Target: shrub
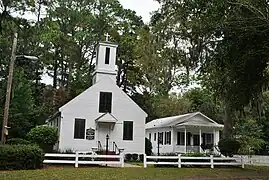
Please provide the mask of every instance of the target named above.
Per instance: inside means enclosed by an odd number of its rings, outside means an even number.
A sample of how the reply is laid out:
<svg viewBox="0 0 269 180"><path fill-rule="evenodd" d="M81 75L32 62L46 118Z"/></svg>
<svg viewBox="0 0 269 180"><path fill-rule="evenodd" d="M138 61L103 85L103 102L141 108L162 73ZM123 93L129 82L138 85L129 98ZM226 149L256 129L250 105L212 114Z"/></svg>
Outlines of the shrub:
<svg viewBox="0 0 269 180"><path fill-rule="evenodd" d="M20 145L25 144L23 145L31 144L31 142L27 140L19 138L10 138L12 139L7 139L7 140L6 144L13 145L17 145L22 144Z"/></svg>
<svg viewBox="0 0 269 180"><path fill-rule="evenodd" d="M227 157L227 156L231 157L238 152L239 148L240 148L240 144L237 140L229 138L225 138L221 140L220 139L218 146L220 150L221 154L222 154Z"/></svg>
<svg viewBox="0 0 269 180"><path fill-rule="evenodd" d="M0 148L0 170L10 170L17 169L15 170L22 169L35 169L40 168L42 167L43 159L43 154L42 149L41 149L36 145L1 145Z"/></svg>
<svg viewBox="0 0 269 180"><path fill-rule="evenodd" d="M174 152L169 152L171 153L162 153L161 156L178 156L178 154Z"/></svg>
<svg viewBox="0 0 269 180"><path fill-rule="evenodd" d="M125 155L126 162L127 161L131 161L132 159L132 154L129 154L129 153Z"/></svg>
<svg viewBox="0 0 269 180"><path fill-rule="evenodd" d="M51 152L53 151L53 147L56 142L57 142L58 138L57 130L54 128L46 126L38 126L36 127L31 129L30 132L27 133L27 139L34 143L35 143L46 152Z"/></svg>
<svg viewBox="0 0 269 180"><path fill-rule="evenodd" d="M186 153L181 156L192 157L203 157L207 155L199 152L189 152L191 153Z"/></svg>
<svg viewBox="0 0 269 180"><path fill-rule="evenodd" d="M138 154L132 154L132 160L134 161L138 161Z"/></svg>
<svg viewBox="0 0 269 180"><path fill-rule="evenodd" d="M144 161L144 154L139 154L139 161Z"/></svg>
<svg viewBox="0 0 269 180"><path fill-rule="evenodd" d="M203 151L208 150L213 151L213 146L214 148L213 144L206 144L202 143L201 145L201 149L202 147Z"/></svg>
<svg viewBox="0 0 269 180"><path fill-rule="evenodd" d="M147 156L152 155L152 145L151 141L147 138L145 138L145 151L146 155L149 155Z"/></svg>

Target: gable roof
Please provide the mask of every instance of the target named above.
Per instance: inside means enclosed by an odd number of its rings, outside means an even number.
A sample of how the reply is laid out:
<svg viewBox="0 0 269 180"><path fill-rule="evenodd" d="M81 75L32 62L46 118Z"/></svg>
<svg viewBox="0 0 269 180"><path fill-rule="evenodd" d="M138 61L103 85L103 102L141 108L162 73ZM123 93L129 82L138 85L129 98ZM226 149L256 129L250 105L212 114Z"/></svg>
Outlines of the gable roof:
<svg viewBox="0 0 269 180"><path fill-rule="evenodd" d="M116 123L118 120L110 113L108 112L103 114L94 120L97 122L110 123Z"/></svg>
<svg viewBox="0 0 269 180"><path fill-rule="evenodd" d="M193 112L195 113L190 113L176 116L168 117L152 120L152 121L147 123L146 125L146 129L157 128L167 127L174 126L184 126L188 125L199 126L206 126L219 127L223 127L223 125L219 124L213 120L206 116L200 112ZM199 115L202 116L207 121L198 121L192 118Z"/></svg>
<svg viewBox="0 0 269 180"><path fill-rule="evenodd" d="M138 109L146 115L144 116L148 116L148 114L137 104L119 87L115 84L115 82L109 77L105 77L107 78L103 78L98 81L87 89L71 100L59 108L59 111L62 111L63 108L68 105L73 103L74 101L83 97L83 95L90 92L92 88L94 88L99 85L98 84L105 82L107 86L107 82L108 83L113 86L114 86L115 90L116 90L124 96L125 96L126 100L130 102L132 104Z"/></svg>

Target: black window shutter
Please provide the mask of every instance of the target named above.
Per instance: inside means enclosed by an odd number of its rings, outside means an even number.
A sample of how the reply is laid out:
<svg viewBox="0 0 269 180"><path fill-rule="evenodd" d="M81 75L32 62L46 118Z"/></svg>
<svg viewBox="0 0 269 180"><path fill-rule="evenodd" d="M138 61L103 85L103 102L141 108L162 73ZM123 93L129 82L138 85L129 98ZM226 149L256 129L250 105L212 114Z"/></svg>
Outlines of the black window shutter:
<svg viewBox="0 0 269 180"><path fill-rule="evenodd" d="M177 145L180 145L180 132L177 132Z"/></svg>
<svg viewBox="0 0 269 180"><path fill-rule="evenodd" d="M74 132L74 139L85 139L85 119L75 119Z"/></svg>
<svg viewBox="0 0 269 180"><path fill-rule="evenodd" d="M107 47L106 49L105 56L105 64L109 64L110 52L110 48Z"/></svg>
<svg viewBox="0 0 269 180"><path fill-rule="evenodd" d="M123 126L123 140L133 140L133 122L131 121L124 121Z"/></svg>

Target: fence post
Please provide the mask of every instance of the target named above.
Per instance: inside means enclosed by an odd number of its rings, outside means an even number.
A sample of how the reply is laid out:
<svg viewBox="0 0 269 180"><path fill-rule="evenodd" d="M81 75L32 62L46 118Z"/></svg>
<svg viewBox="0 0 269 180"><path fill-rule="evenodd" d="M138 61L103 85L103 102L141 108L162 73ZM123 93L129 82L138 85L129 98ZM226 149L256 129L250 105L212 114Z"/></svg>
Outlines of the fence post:
<svg viewBox="0 0 269 180"><path fill-rule="evenodd" d="M178 154L178 168L181 168L181 154Z"/></svg>
<svg viewBox="0 0 269 180"><path fill-rule="evenodd" d="M124 166L124 153L123 152L120 154L121 156L120 158L121 164L122 169Z"/></svg>
<svg viewBox="0 0 269 180"><path fill-rule="evenodd" d="M244 167L244 157L245 156L241 155L241 163L243 169Z"/></svg>
<svg viewBox="0 0 269 180"><path fill-rule="evenodd" d="M75 162L75 166L77 169L78 166L79 154L80 153L76 152Z"/></svg>
<svg viewBox="0 0 269 180"><path fill-rule="evenodd" d="M214 160L213 157L214 159L213 155L210 155L210 158L211 168L214 168Z"/></svg>
<svg viewBox="0 0 269 180"><path fill-rule="evenodd" d="M147 161L146 163L147 159L147 155L145 154L144 154L144 168L147 168Z"/></svg>

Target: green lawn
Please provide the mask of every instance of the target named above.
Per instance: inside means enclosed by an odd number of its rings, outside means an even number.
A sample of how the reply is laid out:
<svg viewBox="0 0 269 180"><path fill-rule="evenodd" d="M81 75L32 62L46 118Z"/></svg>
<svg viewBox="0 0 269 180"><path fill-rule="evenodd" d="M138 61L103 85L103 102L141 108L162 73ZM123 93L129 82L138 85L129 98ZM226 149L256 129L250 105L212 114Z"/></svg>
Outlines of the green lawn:
<svg viewBox="0 0 269 180"><path fill-rule="evenodd" d="M238 168L221 168L217 169L203 168L184 168L180 169L174 168L114 168L52 168L40 170L33 170L11 171L0 171L0 179L7 180L21 180L36 179L40 180L47 179L51 179L55 180L59 179L63 180L84 179L105 180L103 179L112 180L123 180L140 179L151 180L184 179L238 179L269 179L269 167L258 167L248 166L244 169Z"/></svg>

